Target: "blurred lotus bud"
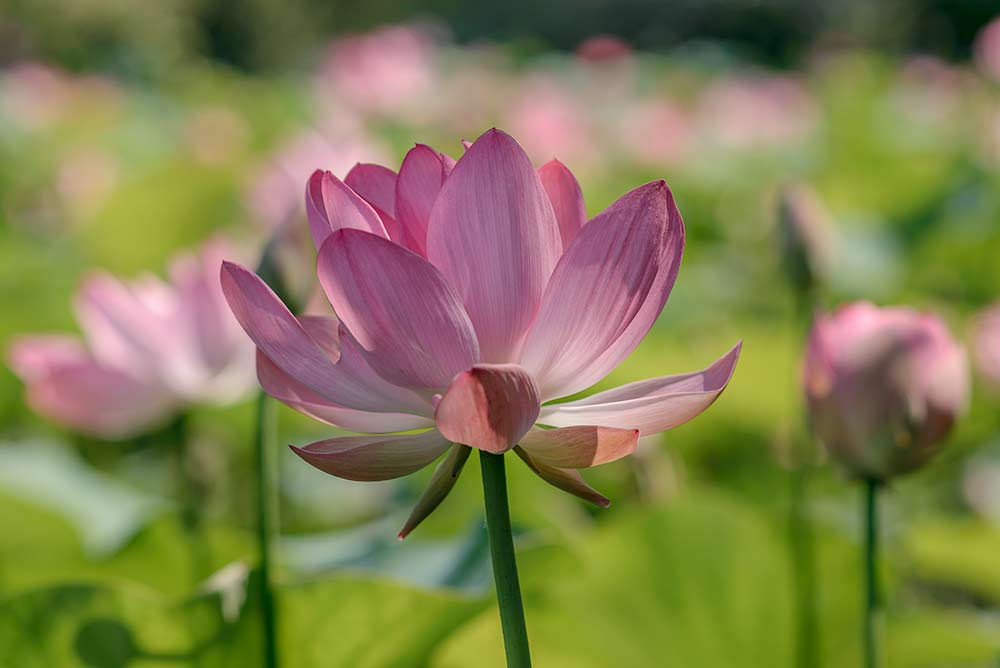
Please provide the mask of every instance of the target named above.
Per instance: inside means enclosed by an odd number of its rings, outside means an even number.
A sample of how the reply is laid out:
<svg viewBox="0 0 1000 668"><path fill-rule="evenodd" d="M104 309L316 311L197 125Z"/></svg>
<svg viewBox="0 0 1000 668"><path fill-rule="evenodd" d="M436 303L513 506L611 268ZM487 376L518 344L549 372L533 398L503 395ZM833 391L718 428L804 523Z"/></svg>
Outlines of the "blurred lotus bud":
<svg viewBox="0 0 1000 668"><path fill-rule="evenodd" d="M986 310L976 318L973 340L975 362L977 371L993 387L1000 390L1000 301Z"/></svg>
<svg viewBox="0 0 1000 668"><path fill-rule="evenodd" d="M257 272L269 285L294 314L302 314L310 296L317 288L313 267L315 263L315 252L307 225L296 225L289 221L276 227L263 249L257 267Z"/></svg>
<svg viewBox="0 0 1000 668"><path fill-rule="evenodd" d="M779 194L779 229L781 248L785 270L790 281L798 290L807 290L824 279L831 263L834 244L833 226L831 218L814 190L807 186L799 184L787 187Z"/></svg>
<svg viewBox="0 0 1000 668"><path fill-rule="evenodd" d="M819 315L810 334L804 368L804 387L815 432L833 456L855 477L882 480L916 469L932 458L968 403L969 375L966 356L938 317L903 307L879 308L867 302L857 302L841 308L836 313Z"/></svg>

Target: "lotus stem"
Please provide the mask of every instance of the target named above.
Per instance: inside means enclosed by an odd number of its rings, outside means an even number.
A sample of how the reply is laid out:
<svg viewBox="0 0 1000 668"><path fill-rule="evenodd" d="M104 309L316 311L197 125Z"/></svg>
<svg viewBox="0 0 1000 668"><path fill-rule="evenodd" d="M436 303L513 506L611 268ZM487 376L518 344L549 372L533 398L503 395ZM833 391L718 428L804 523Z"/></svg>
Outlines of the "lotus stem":
<svg viewBox="0 0 1000 668"><path fill-rule="evenodd" d="M190 454L190 438L189 417L181 412L167 428L172 447L175 492L178 505L180 522L189 547L190 556L191 580L197 584L208 572L210 560L199 537L201 522L201 495L198 482L190 474L189 458Z"/></svg>
<svg viewBox="0 0 1000 668"><path fill-rule="evenodd" d="M878 510L877 506L879 487L879 480L869 478L864 481L864 588L865 610L863 632L864 668L878 668L880 651L878 627L881 607L878 578Z"/></svg>
<svg viewBox="0 0 1000 668"><path fill-rule="evenodd" d="M275 517L273 497L272 445L275 422L274 405L264 392L259 392L256 409L257 417L255 440L256 474L257 536L259 563L260 606L262 619L264 662L265 668L277 668L279 664L277 645L277 617L271 569L271 532Z"/></svg>
<svg viewBox="0 0 1000 668"><path fill-rule="evenodd" d="M527 632L517 571L509 511L504 456L480 451L487 529L506 656L508 668L530 668L531 664Z"/></svg>

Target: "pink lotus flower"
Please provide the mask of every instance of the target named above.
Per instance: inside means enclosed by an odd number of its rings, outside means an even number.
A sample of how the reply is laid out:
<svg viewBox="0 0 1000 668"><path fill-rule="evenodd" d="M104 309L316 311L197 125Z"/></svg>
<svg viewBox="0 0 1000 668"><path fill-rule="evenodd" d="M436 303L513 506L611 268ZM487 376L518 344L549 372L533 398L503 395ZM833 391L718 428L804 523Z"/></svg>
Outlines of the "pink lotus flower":
<svg viewBox="0 0 1000 668"><path fill-rule="evenodd" d="M258 348L258 378L266 392L304 413L362 435L331 438L293 450L309 463L332 475L354 480L382 480L407 475L449 452L400 536L405 535L444 499L473 447L495 454L513 449L539 476L556 486L602 506L609 501L585 483L577 470L630 455L640 434L658 433L686 422L705 410L724 389L737 363L739 344L704 371L637 382L563 404L549 401L584 390L603 378L640 343L662 310L678 272L684 243L683 224L667 185L660 180L632 190L587 223L581 190L571 171L555 160L536 170L512 137L493 129L477 139L458 162L422 144L408 152L398 174L380 165L357 165L343 181L318 170L307 185L307 206L314 240L319 249L318 276L338 317L294 316L258 276L237 264L225 263L221 282L232 310Z"/></svg>
<svg viewBox="0 0 1000 668"><path fill-rule="evenodd" d="M995 388L1000 389L1000 303L996 303L978 316L976 322L974 336L974 351L977 370Z"/></svg>
<svg viewBox="0 0 1000 668"><path fill-rule="evenodd" d="M10 366L27 386L27 400L33 409L49 419L78 431L103 438L126 438L158 425L191 403L229 403L253 387L253 351L225 304L217 278L218 265L230 249L213 241L197 255L182 255L170 266L171 284L151 275L125 283L106 273L95 274L85 281L76 297L76 313L86 341L63 335L25 336L15 340L8 351Z"/></svg>
<svg viewBox="0 0 1000 668"><path fill-rule="evenodd" d="M819 315L811 333L804 367L804 384L815 431L833 457L839 460L852 474L862 478L881 480L919 468L935 454L968 402L968 368L965 354L936 316L901 307L878 308L868 302L857 302L842 308L832 315Z"/></svg>
<svg viewBox="0 0 1000 668"><path fill-rule="evenodd" d="M976 62L984 74L996 81L1000 81L1000 16L997 16L984 27L976 37L973 46L973 53Z"/></svg>

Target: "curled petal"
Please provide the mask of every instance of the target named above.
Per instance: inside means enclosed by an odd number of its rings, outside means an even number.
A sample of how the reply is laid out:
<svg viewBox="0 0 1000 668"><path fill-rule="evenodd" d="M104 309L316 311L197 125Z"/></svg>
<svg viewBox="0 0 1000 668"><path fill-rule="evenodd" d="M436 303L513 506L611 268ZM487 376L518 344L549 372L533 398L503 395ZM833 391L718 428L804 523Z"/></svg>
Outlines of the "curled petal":
<svg viewBox="0 0 1000 668"><path fill-rule="evenodd" d="M453 159L423 144L418 144L407 153L401 165L395 191L395 205L397 216L406 240L406 245L419 254L425 255L427 232L431 211L444 183L455 163Z"/></svg>
<svg viewBox="0 0 1000 668"><path fill-rule="evenodd" d="M306 209L311 232L317 249L321 247L326 238L335 231L341 229L359 229L388 239L388 234L380 218L373 208L360 196L330 172L317 170L310 178L307 184L306 199Z"/></svg>
<svg viewBox="0 0 1000 668"><path fill-rule="evenodd" d="M563 249L552 206L528 157L510 136L496 130L490 130L482 135L460 159L444 185L432 211L427 237L427 256L458 291L478 335L483 361L497 363L514 361L524 335L536 314L543 291Z"/></svg>
<svg viewBox="0 0 1000 668"><path fill-rule="evenodd" d="M683 224L670 192L663 180L645 185L625 195L586 225L560 259L546 291L536 320L525 342L520 362L538 378L544 400L569 395L586 388L603 378L631 352L645 336L662 310L678 273L684 244Z"/></svg>
<svg viewBox="0 0 1000 668"><path fill-rule="evenodd" d="M256 274L236 264L227 262L223 264L221 276L223 290L230 307L239 322L260 350L286 374L328 401L338 405L359 410L375 411L422 410L414 401L406 400L404 405L387 402L386 395L391 385L383 380L378 391L373 393L371 383L358 383L359 369L363 369L363 361L343 356L340 343L331 328L316 327L318 322L306 319L301 322L293 316L270 289ZM369 369L365 378L376 375ZM314 331L307 331L303 322Z"/></svg>
<svg viewBox="0 0 1000 668"><path fill-rule="evenodd" d="M553 206L555 216L559 226L563 248L567 249L587 220L586 211L582 190L577 180L570 170L558 160L553 159L539 168L538 173L541 182Z"/></svg>
<svg viewBox="0 0 1000 668"><path fill-rule="evenodd" d="M398 243L403 243L402 231L396 218L395 197L397 174L392 170L377 164L358 163L350 170L344 179L344 183L369 203L382 220L390 238Z"/></svg>
<svg viewBox="0 0 1000 668"><path fill-rule="evenodd" d="M390 433L430 427L434 425L431 419L410 414L363 411L347 408L330 402L289 376L258 350L257 355L257 377L262 388L270 395L296 410L313 418L350 431L370 433Z"/></svg>
<svg viewBox="0 0 1000 668"><path fill-rule="evenodd" d="M290 446L293 451L309 464L336 477L358 481L377 481L398 478L414 472L427 465L446 451L450 444L438 431L431 430L418 434L355 436L339 437L316 442L301 448Z"/></svg>
<svg viewBox="0 0 1000 668"><path fill-rule="evenodd" d="M596 490L589 486L576 469L558 468L538 461L522 448L516 446L514 450L517 454L528 466L531 470L548 483L579 498L604 508L609 507L611 503L609 499Z"/></svg>
<svg viewBox="0 0 1000 668"><path fill-rule="evenodd" d="M484 365L475 366L457 376L437 405L435 417L439 429L450 441L493 453L502 453L514 446L528 431L539 414L539 397L536 383L523 369L515 365Z"/></svg>
<svg viewBox="0 0 1000 668"><path fill-rule="evenodd" d="M593 426L574 426L554 429L535 429L526 434L519 442L520 447L528 453L535 462L561 468L585 468L615 461L631 454L635 450L639 435L639 429L627 429Z"/></svg>
<svg viewBox="0 0 1000 668"><path fill-rule="evenodd" d="M404 539L443 502L454 486L472 450L468 447L461 445L453 445L447 455L437 467L428 486L421 496L398 535L399 540Z"/></svg>
<svg viewBox="0 0 1000 668"><path fill-rule="evenodd" d="M538 419L539 423L555 426L569 426L583 423L611 427L640 430L643 436L671 429L692 419L709 407L726 387L734 372L742 344L738 343L727 354L702 371L680 375L668 376L628 384L575 401L545 406Z"/></svg>
<svg viewBox="0 0 1000 668"><path fill-rule="evenodd" d="M479 348L471 323L458 297L436 269L424 258L383 238L354 230L341 230L330 237L320 250L318 268L320 283L339 317L368 354L368 359L378 373L391 382L403 386L439 390L448 386L455 374L468 368L478 360Z"/></svg>

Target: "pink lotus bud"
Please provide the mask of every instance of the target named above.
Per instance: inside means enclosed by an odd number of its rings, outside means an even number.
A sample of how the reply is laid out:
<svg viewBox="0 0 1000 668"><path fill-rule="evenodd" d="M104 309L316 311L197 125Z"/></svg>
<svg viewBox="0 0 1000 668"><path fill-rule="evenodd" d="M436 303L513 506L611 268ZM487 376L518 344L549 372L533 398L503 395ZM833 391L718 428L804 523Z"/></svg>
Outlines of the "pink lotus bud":
<svg viewBox="0 0 1000 668"><path fill-rule="evenodd" d="M974 354L977 371L994 387L1000 391L1000 301L986 310L977 318L974 333Z"/></svg>
<svg viewBox="0 0 1000 668"><path fill-rule="evenodd" d="M831 260L834 238L831 218L816 193L806 185L798 184L784 189L779 196L779 210L778 217L781 248L785 270L790 281L799 289L809 289L826 274Z"/></svg>
<svg viewBox="0 0 1000 668"><path fill-rule="evenodd" d="M932 458L968 402L969 384L966 355L936 316L901 307L879 308L867 302L858 302L817 318L809 339L804 370L804 384L814 429L829 451L855 476L883 480L918 468Z"/></svg>

